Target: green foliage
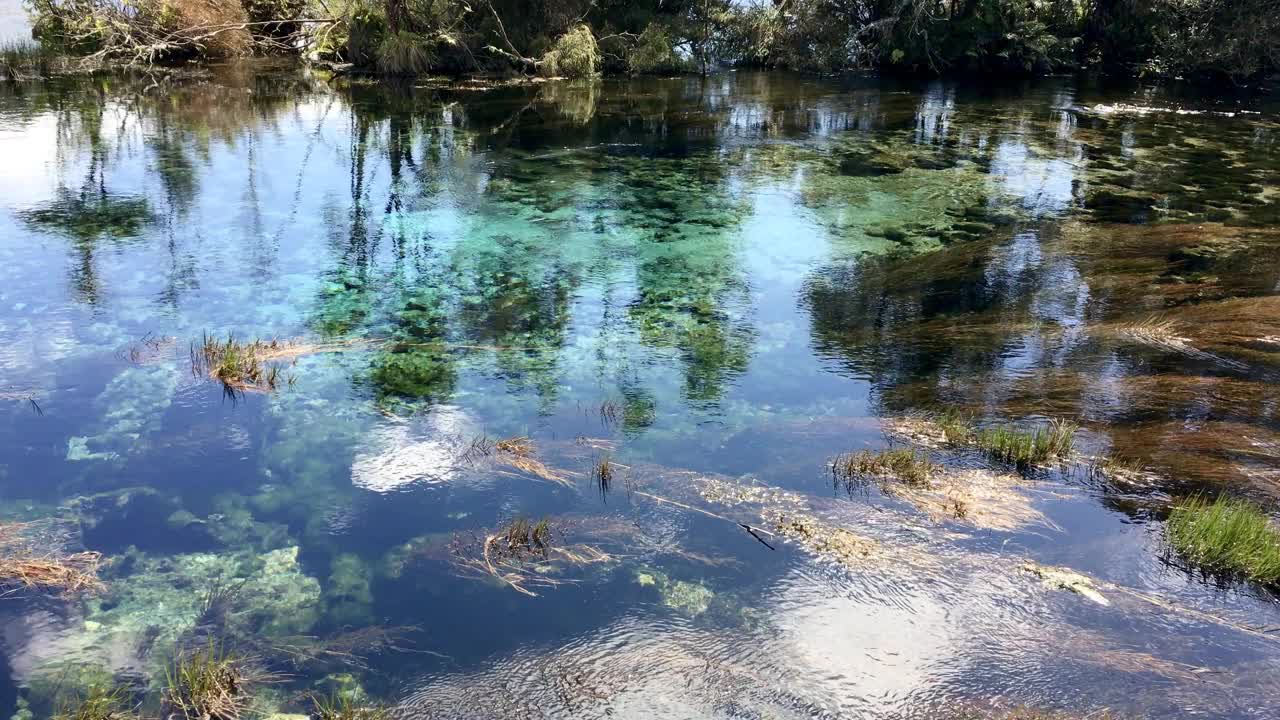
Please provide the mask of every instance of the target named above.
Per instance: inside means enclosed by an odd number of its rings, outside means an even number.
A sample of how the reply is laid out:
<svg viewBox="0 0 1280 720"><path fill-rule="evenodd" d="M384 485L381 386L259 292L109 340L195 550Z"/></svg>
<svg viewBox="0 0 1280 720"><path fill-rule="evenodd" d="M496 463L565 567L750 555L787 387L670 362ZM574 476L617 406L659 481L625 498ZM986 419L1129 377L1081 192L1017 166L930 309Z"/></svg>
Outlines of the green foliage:
<svg viewBox="0 0 1280 720"><path fill-rule="evenodd" d="M1280 533L1261 508L1249 502L1221 496L1212 502L1200 495L1183 500L1175 505L1166 525L1168 539L1175 550L1191 563L1210 571L1231 574L1273 586L1280 586Z"/></svg>
<svg viewBox="0 0 1280 720"><path fill-rule="evenodd" d="M550 77L586 78L596 75L600 62L600 51L591 29L586 24L579 24L559 37L552 48L542 58L539 68L540 74Z"/></svg>
<svg viewBox="0 0 1280 720"><path fill-rule="evenodd" d="M1249 78L1280 67L1280 15L1273 0L960 0L807 0L735 2L728 0L596 0L555 0L529 5L511 0L490 0L475 4L454 0L334 0L316 14L306 0L137 0L121 5L113 0L26 0L36 36L44 46L80 55L102 51L134 61L297 48L314 57L342 60L390 74L500 70L527 72L535 66L545 76L590 77L604 69L643 73L668 73L691 69L705 72L720 62L825 72L878 67L913 72L970 72L1024 74L1093 67L1148 73ZM248 20L261 25L224 32L210 39L200 27ZM335 16L336 25L305 26L294 21L304 14ZM602 51L596 37L608 38Z"/></svg>
<svg viewBox="0 0 1280 720"><path fill-rule="evenodd" d="M684 68L684 64L676 53L671 39L663 26L657 22L648 24L626 56L628 70L635 74L665 74L679 72Z"/></svg>

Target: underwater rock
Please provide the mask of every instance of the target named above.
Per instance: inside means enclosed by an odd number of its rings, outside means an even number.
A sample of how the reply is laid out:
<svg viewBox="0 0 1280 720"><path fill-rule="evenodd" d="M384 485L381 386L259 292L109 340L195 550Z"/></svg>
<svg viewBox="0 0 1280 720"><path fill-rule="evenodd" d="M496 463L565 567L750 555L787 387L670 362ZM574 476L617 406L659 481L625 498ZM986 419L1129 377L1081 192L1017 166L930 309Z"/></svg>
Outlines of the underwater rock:
<svg viewBox="0 0 1280 720"><path fill-rule="evenodd" d="M1027 560L1022 566L1022 570L1039 578L1049 587L1071 591L1084 597L1102 606L1109 606L1110 602L1097 589L1092 579L1084 575L1065 568L1058 568L1040 565Z"/></svg>
<svg viewBox="0 0 1280 720"><path fill-rule="evenodd" d="M251 552L219 554L199 553L155 557L136 552L119 559L112 568L121 574L109 579L107 594L86 600L81 611L61 618L38 613L26 621L31 629L24 645L10 648L16 682L28 687L67 675L68 668L86 667L100 674L157 677L174 644L201 623L204 601L216 588L232 588L225 615L219 620L224 637L260 639L296 635L309 631L317 619L321 595L319 581L303 573L297 561L297 546L260 554Z"/></svg>
<svg viewBox="0 0 1280 720"><path fill-rule="evenodd" d="M117 550L130 545L145 549L154 548L185 551L206 550L216 546L219 542L211 535L208 524L182 508L177 498L165 495L150 487L128 487L122 489L74 498L64 504L64 510L80 523L86 545L105 551Z"/></svg>
<svg viewBox="0 0 1280 720"><path fill-rule="evenodd" d="M319 689L324 696L354 701L366 699L367 694L357 678L351 673L344 672L342 673L332 673L315 682L315 686Z"/></svg>
<svg viewBox="0 0 1280 720"><path fill-rule="evenodd" d="M674 580L663 571L651 568L640 568L635 571L635 581L642 587L653 587L659 595L664 606L692 617L696 617L706 612L710 607L716 595L713 591L700 583L683 580Z"/></svg>
<svg viewBox="0 0 1280 720"><path fill-rule="evenodd" d="M67 457L68 461L119 461L123 457L139 453L146 448L145 438L160 429L161 418L170 405L179 383L179 373L172 367L157 364L128 367L110 381L94 401L94 407L101 415L101 419L85 436L76 436L69 439Z"/></svg>
<svg viewBox="0 0 1280 720"><path fill-rule="evenodd" d="M332 559L331 572L324 592L325 614L327 620L337 626L363 626L373 623L372 607L373 597L371 588L372 572L358 555L350 553L343 553Z"/></svg>
<svg viewBox="0 0 1280 720"><path fill-rule="evenodd" d="M294 544L287 525L283 523L261 522L256 519L249 508L254 505L254 498L246 498L238 494L228 493L217 497L214 502L215 512L211 514L205 524L208 534L226 547L242 547L247 545L263 551Z"/></svg>

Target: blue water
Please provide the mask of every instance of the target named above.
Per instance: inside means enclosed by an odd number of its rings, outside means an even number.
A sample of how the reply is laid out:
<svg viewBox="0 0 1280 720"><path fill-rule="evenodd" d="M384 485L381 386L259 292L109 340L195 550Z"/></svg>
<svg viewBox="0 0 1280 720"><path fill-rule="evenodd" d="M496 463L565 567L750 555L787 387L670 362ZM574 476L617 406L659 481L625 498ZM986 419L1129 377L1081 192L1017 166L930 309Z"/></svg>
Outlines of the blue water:
<svg viewBox="0 0 1280 720"><path fill-rule="evenodd" d="M0 702L44 716L73 690L113 683L153 708L172 660L211 640L278 677L253 689L256 713L307 712L310 692L390 705L406 717L936 717L1014 707L1145 717L1268 717L1274 704L1280 604L1268 589L1191 570L1168 548L1161 525L1171 499L1200 489L1250 497L1274 512L1280 471L1276 382L1280 345L1277 106L1269 101L1049 80L1003 89L748 73L699 78L554 83L475 90L323 79L299 71L230 65L202 79L149 81L107 76L0 87L0 516L47 552L102 552L99 592L18 592L0 606L8 680ZM846 493L829 472L838 453L929 442L897 431L903 419L949 409L1030 427L1054 417L1081 424L1071 460L1022 474L962 448L928 447L941 478L922 492L888 484ZM191 360L204 338L278 341L262 362L280 372L274 387L221 384ZM498 531L516 518L549 521L552 551L502 559ZM1026 571L1025 563L1080 572L1107 604ZM1106 453L1145 469L1123 477L1087 469Z"/></svg>

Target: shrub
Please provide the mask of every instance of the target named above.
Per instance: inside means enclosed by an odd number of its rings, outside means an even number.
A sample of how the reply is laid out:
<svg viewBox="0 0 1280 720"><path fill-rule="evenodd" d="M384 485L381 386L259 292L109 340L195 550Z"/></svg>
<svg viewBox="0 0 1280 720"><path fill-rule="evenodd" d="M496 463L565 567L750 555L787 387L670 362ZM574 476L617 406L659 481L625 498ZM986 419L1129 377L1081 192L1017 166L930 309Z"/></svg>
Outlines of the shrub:
<svg viewBox="0 0 1280 720"><path fill-rule="evenodd" d="M681 60L674 50L672 42L665 29L659 23L650 23L640 35L635 44L627 55L627 66L630 72L636 74L651 74L679 72L683 67Z"/></svg>
<svg viewBox="0 0 1280 720"><path fill-rule="evenodd" d="M380 72L392 75L413 75L425 73L431 68L433 57L426 39L414 33L403 31L386 34L378 45L377 56L377 66Z"/></svg>
<svg viewBox="0 0 1280 720"><path fill-rule="evenodd" d="M558 38L552 49L543 55L539 68L539 73L548 77L557 77L582 78L594 76L597 72L600 61L599 49L594 36L587 25L579 24Z"/></svg>

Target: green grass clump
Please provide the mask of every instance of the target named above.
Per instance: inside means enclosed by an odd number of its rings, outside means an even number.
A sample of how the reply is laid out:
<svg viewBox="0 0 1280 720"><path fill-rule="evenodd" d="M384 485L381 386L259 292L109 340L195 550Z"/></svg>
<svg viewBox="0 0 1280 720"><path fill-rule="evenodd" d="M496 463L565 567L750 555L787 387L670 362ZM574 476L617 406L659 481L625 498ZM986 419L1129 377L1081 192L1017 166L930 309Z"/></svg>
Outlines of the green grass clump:
<svg viewBox="0 0 1280 720"><path fill-rule="evenodd" d="M282 375L280 367L271 361L291 355L294 347L276 340L241 341L229 334L225 340L219 340L205 333L199 343L193 343L190 354L193 374L198 376L205 375L221 383L228 394L234 395L248 391L268 392L276 389L279 384L291 381Z"/></svg>
<svg viewBox="0 0 1280 720"><path fill-rule="evenodd" d="M388 720L390 714L386 707L378 704L369 704L359 703L348 694L336 694L327 698L315 697L313 701L314 709L312 716L317 720Z"/></svg>
<svg viewBox="0 0 1280 720"><path fill-rule="evenodd" d="M1182 500L1175 505L1166 525L1168 539L1175 550L1191 563L1210 571L1235 575L1272 586L1280 586L1280 533L1262 509L1251 502L1221 496L1211 501L1199 495Z"/></svg>
<svg viewBox="0 0 1280 720"><path fill-rule="evenodd" d="M874 452L864 450L854 453L843 454L836 457L832 464L833 475L848 486L853 485L874 477L891 477L913 486L927 485L930 477L937 468L925 453L918 453L913 449L893 449Z"/></svg>
<svg viewBox="0 0 1280 720"><path fill-rule="evenodd" d="M237 657L211 644L207 647L181 656L166 671L166 683L162 694L163 716L180 720L238 720L247 710L250 698L249 689L252 679L243 662Z"/></svg>
<svg viewBox="0 0 1280 720"><path fill-rule="evenodd" d="M108 689L94 686L86 695L63 703L52 717L53 720L132 720L138 716L130 707L126 691L122 688Z"/></svg>
<svg viewBox="0 0 1280 720"><path fill-rule="evenodd" d="M1002 426L977 429L971 434L971 442L993 459L1014 464L1022 469L1052 459L1066 456L1071 452L1077 426L1067 421L1053 420L1048 425L1029 431Z"/></svg>

